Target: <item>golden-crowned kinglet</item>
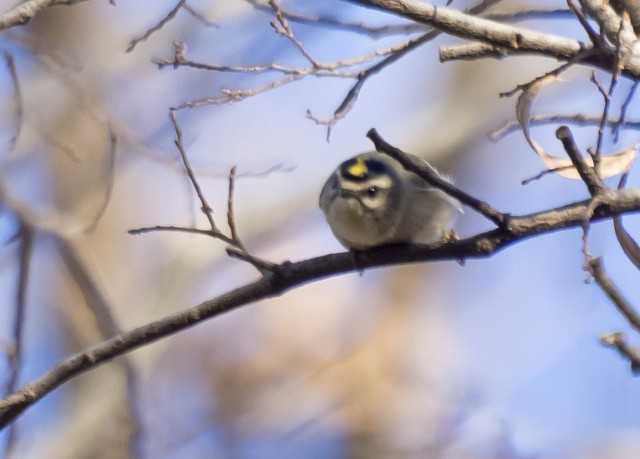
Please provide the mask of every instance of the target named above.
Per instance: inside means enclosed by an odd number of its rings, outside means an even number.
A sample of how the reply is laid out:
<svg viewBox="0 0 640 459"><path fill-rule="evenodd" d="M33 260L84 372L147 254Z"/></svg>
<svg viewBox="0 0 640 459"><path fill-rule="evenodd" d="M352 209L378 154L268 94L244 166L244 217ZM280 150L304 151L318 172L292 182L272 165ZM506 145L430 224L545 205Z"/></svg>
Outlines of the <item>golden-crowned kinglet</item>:
<svg viewBox="0 0 640 459"><path fill-rule="evenodd" d="M369 152L357 156L342 163L329 178L321 191L319 204L332 231L341 244L350 249L363 250L371 247L397 243L409 243L424 244L439 241L450 234L455 217L463 211L459 202L442 191L430 185L423 179L413 173L406 170L394 159L380 152Z"/></svg>

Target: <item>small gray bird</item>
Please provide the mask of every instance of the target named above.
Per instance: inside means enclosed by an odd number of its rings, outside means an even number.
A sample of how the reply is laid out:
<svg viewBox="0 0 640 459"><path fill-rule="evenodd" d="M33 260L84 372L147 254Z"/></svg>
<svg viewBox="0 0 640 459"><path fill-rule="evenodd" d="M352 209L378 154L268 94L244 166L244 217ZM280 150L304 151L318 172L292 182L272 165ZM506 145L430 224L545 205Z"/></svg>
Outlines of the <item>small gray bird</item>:
<svg viewBox="0 0 640 459"><path fill-rule="evenodd" d="M430 185L422 178L404 169L400 163L385 154L378 152L369 152L357 156L342 163L329 178L321 191L319 204L332 231L340 243L348 249L362 250L377 246L398 243L408 243L423 244L435 242L446 237L451 233L454 220L462 210L460 203L440 190Z"/></svg>

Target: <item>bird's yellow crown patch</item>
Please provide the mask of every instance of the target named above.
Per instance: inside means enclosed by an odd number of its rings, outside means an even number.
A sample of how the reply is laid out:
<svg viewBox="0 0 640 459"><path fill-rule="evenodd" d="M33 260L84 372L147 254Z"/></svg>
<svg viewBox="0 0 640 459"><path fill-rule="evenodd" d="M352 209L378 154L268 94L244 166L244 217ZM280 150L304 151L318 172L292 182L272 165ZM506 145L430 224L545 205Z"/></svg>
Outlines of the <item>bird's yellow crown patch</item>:
<svg viewBox="0 0 640 459"><path fill-rule="evenodd" d="M368 172L368 168L363 158L361 157L357 157L354 162L347 167L347 173L354 177L364 177Z"/></svg>

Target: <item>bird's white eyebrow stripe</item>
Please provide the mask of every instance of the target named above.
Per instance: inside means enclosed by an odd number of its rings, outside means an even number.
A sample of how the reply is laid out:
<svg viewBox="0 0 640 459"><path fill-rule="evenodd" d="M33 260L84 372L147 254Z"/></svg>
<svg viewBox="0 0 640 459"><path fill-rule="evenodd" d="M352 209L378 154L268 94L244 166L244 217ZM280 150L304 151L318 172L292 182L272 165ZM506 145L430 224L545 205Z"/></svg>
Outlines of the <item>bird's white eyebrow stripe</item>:
<svg viewBox="0 0 640 459"><path fill-rule="evenodd" d="M342 180L341 187L346 190L354 192L361 191L370 188L371 186L375 186L380 188L385 189L391 188L392 184L391 178L387 176L381 176L377 177L374 177L364 181L357 181Z"/></svg>

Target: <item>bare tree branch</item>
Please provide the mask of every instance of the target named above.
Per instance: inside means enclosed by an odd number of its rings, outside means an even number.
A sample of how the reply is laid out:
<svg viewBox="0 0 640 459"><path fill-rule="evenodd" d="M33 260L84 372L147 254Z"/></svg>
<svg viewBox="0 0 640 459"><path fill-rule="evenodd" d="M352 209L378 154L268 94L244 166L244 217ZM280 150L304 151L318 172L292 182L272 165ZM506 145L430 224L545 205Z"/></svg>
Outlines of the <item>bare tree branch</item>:
<svg viewBox="0 0 640 459"><path fill-rule="evenodd" d="M576 40L566 38L551 34L542 33L526 28L503 24L496 21L467 14L450 8L440 7L414 0L348 0L355 3L389 12L433 27L446 33L461 38L481 42L507 50L509 54L536 54L565 61L573 59L580 55L585 49L585 45ZM581 62L609 70L614 56L601 53L588 54ZM631 59L626 63L623 73L635 78L640 77L640 59Z"/></svg>
<svg viewBox="0 0 640 459"><path fill-rule="evenodd" d="M22 387L0 402L0 427L6 427L26 409L68 380L116 357L236 308L264 299L278 296L291 289L328 277L375 267L440 260L458 261L462 259L487 257L517 242L536 236L567 228L581 227L588 208L593 200L586 200L550 210L523 216L511 216L505 225L484 233L458 241L446 241L424 246L387 246L360 253L357 262L350 252L332 254L297 262L287 262L274 266L263 274L258 280L198 305L122 334L75 355L59 363L39 378ZM640 190L623 190L612 191L604 196L594 210L593 220L608 219L615 215L640 211Z"/></svg>
<svg viewBox="0 0 640 459"><path fill-rule="evenodd" d="M474 42L469 44L446 46L442 46L439 50L439 59L441 63L457 60L475 60L489 57L499 59L509 55L509 50L503 47L493 45L485 43Z"/></svg>

